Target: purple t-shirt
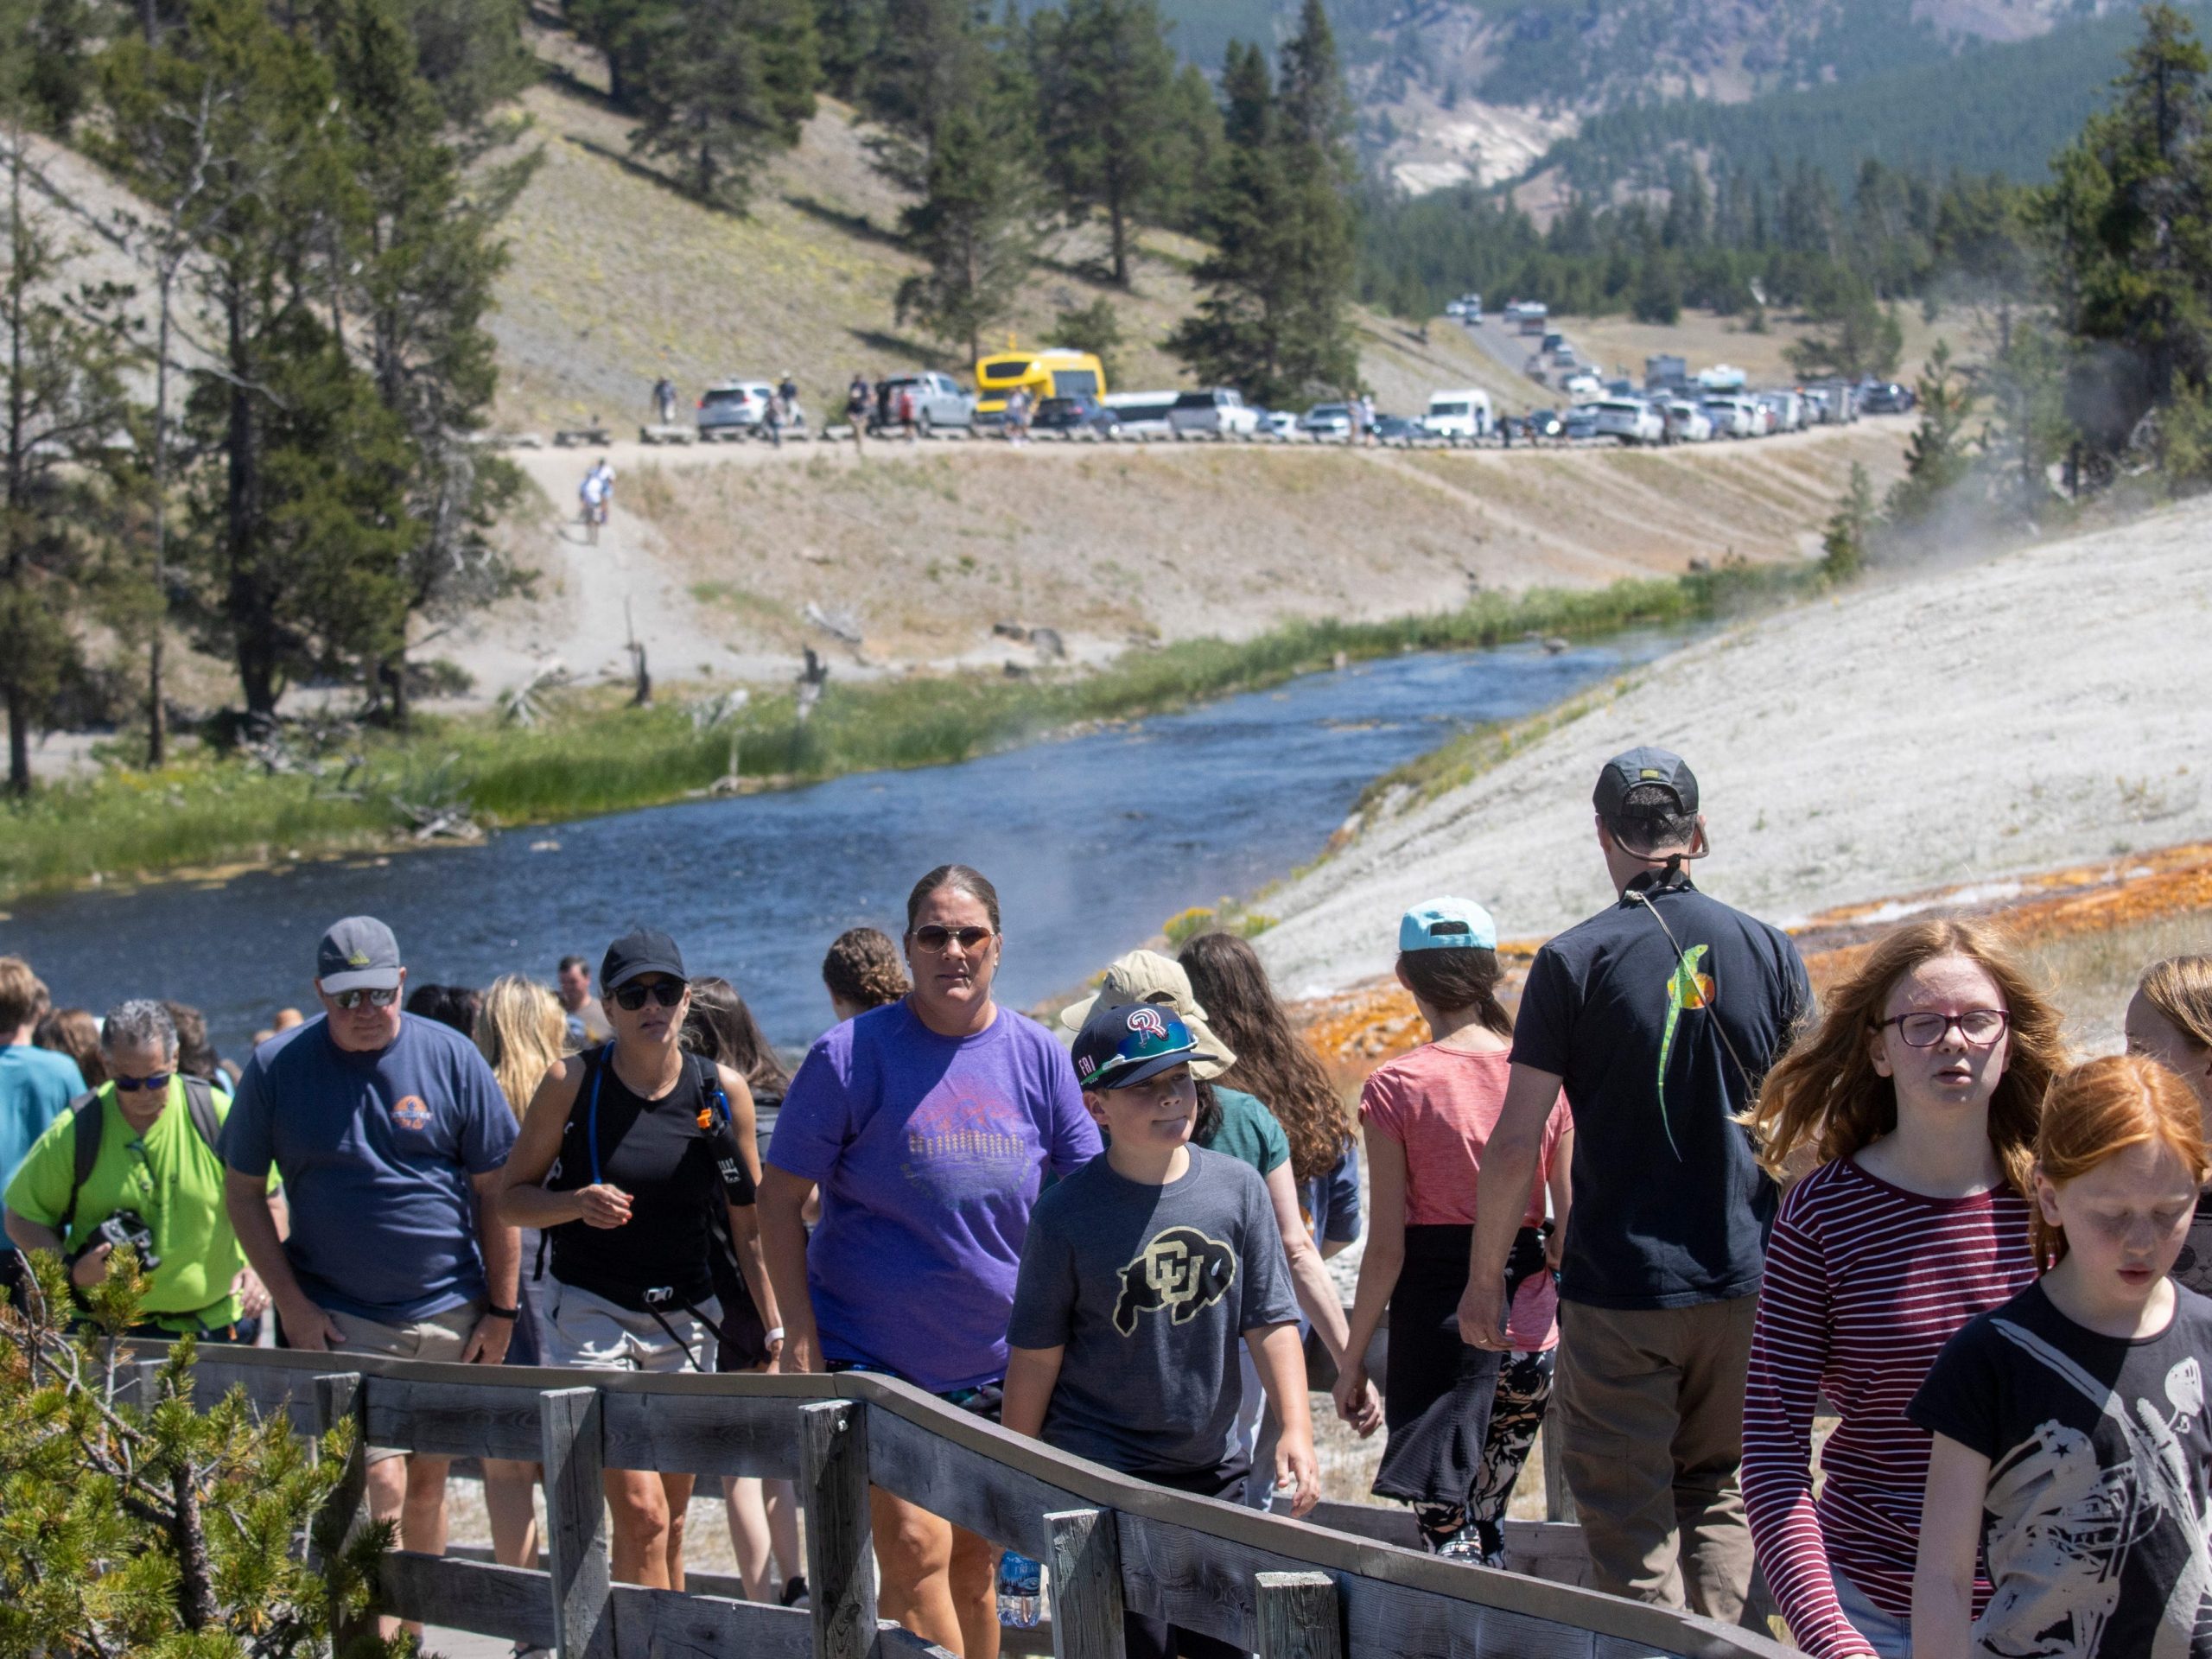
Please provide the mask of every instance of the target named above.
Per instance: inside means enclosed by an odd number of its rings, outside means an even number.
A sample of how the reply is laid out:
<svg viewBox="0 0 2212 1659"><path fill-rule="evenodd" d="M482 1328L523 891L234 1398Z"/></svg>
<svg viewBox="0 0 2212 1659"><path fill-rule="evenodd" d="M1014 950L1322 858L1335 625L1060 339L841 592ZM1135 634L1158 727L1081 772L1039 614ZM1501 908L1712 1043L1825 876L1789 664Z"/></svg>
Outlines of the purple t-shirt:
<svg viewBox="0 0 2212 1659"><path fill-rule="evenodd" d="M1062 1174L1084 1166L1103 1149L1065 1050L1039 1024L1001 1007L987 1031L959 1040L931 1033L902 1001L864 1014L820 1037L794 1077L778 1117L767 1160L821 1187L821 1218L808 1248L808 1283L825 1357L887 1370L938 1393L1002 1378L1007 1358L1006 1335L1024 1239L1046 1165Z"/></svg>

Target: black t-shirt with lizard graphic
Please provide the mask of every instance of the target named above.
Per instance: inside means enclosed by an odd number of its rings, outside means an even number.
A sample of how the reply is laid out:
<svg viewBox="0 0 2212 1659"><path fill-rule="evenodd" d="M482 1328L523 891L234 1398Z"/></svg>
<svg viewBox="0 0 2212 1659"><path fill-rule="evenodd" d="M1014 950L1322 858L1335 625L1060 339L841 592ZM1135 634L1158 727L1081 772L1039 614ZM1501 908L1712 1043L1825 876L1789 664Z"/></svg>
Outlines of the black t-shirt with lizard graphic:
<svg viewBox="0 0 2212 1659"><path fill-rule="evenodd" d="M1140 1478L1234 1473L1245 1459L1230 1438L1241 1393L1238 1347L1246 1331L1295 1320L1297 1309L1274 1212L1262 1177L1236 1159L1191 1147L1189 1168L1179 1179L1154 1187L1116 1173L1104 1154L1043 1194L1033 1212L1022 1255L1007 1341L1014 1348L1066 1350L1041 1433L1046 1444Z"/></svg>

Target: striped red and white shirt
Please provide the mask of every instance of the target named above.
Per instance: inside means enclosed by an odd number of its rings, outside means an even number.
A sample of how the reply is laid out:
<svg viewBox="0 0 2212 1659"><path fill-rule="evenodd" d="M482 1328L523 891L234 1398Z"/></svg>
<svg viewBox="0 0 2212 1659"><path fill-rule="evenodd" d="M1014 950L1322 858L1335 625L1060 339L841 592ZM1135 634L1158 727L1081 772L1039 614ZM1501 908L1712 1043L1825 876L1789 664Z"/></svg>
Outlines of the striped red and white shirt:
<svg viewBox="0 0 2212 1659"><path fill-rule="evenodd" d="M1840 1569L1881 1610L1908 1618L1931 1437L1906 1421L1906 1409L1946 1341L1971 1319L2004 1303L2034 1280L2027 1204L2008 1187L1953 1200L1909 1193L1842 1160L1821 1166L1785 1196L1771 1232L1746 1384L1741 1484L1755 1544L1770 1586L1799 1647L1821 1659L1872 1651L1840 1611L1830 1573ZM1809 1465L1815 1401L1824 1394L1841 1417L1822 1450L1823 1484L1816 1503ZM1974 1603L1978 1615L1990 1588L1978 1580Z"/></svg>

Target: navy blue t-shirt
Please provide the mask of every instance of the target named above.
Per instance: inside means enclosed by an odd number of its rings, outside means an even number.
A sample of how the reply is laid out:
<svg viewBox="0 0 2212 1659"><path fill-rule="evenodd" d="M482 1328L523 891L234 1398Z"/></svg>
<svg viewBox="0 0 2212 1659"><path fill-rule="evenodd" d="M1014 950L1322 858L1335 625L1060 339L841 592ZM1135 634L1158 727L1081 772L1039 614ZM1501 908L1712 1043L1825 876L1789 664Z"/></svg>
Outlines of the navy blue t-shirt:
<svg viewBox="0 0 2212 1659"><path fill-rule="evenodd" d="M1574 1210L1566 1240L1560 1294L1567 1300L1616 1309L1668 1309L1737 1298L1757 1292L1777 1193L1758 1165L1748 1131L1736 1121L1812 1006L1807 973L1795 945L1782 931L1706 896L1684 880L1664 887L1637 885L1615 906L1549 941L1534 960L1515 1026L1512 1061L1561 1077L1576 1130L1572 1175Z"/></svg>
<svg viewBox="0 0 2212 1659"><path fill-rule="evenodd" d="M516 1122L487 1064L468 1039L438 1021L403 1014L398 1038L381 1052L358 1054L338 1048L320 1016L262 1044L244 1071L219 1143L226 1166L249 1176L264 1176L273 1162L282 1174L292 1222L285 1254L305 1294L325 1308L388 1324L420 1320L485 1295L473 1177L503 1165L517 1137Z"/></svg>

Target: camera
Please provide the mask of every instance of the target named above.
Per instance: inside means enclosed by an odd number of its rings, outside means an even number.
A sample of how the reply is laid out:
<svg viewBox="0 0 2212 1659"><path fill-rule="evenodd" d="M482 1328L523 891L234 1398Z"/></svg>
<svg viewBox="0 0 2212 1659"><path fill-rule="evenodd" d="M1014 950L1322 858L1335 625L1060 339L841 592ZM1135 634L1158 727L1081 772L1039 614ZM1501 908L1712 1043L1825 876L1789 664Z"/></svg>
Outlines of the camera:
<svg viewBox="0 0 2212 1659"><path fill-rule="evenodd" d="M113 1212L93 1229L82 1247L71 1256L72 1264L103 1243L117 1249L129 1247L137 1253L141 1273L150 1274L161 1266L161 1259L155 1250L149 1226L137 1211L125 1209Z"/></svg>

